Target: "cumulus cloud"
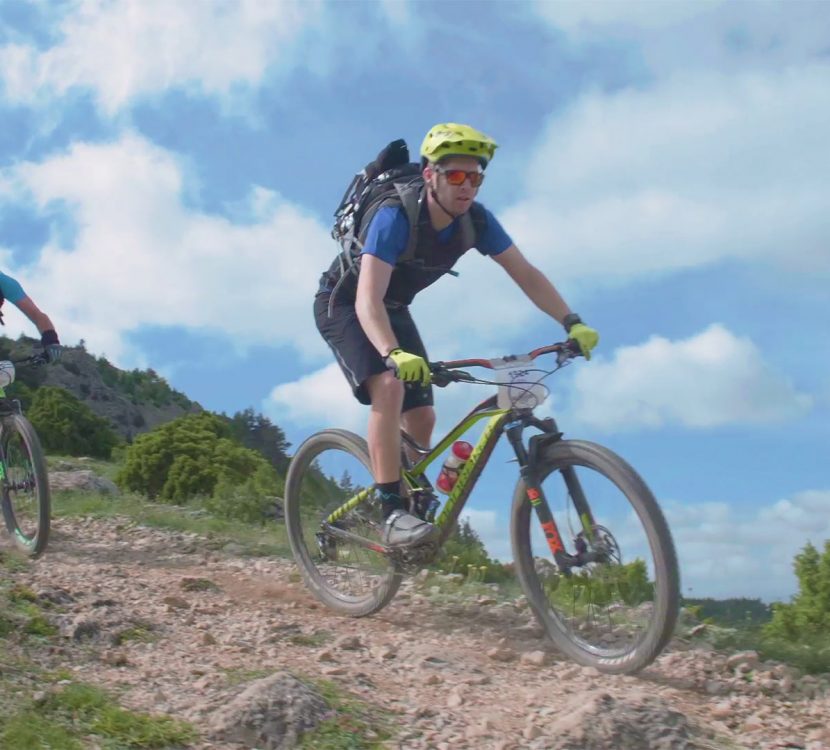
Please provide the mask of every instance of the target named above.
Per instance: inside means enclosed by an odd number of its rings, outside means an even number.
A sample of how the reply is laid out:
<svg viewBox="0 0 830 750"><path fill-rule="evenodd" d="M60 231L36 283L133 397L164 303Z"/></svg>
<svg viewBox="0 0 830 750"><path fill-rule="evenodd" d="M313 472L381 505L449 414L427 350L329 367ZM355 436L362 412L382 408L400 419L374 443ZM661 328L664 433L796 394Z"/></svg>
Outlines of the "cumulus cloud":
<svg viewBox="0 0 830 750"><path fill-rule="evenodd" d="M830 86L830 65L825 62L767 73L726 75L716 72L678 74L643 90L626 89L613 95L586 93L565 115L552 119L527 172L527 196L501 216L514 233L518 245L555 278L627 279L710 264L726 259L784 264L788 269L809 273L830 273L830 233L825 206L830 205L830 188L824 176L830 171L830 153L823 144L830 127L830 102L824 94Z"/></svg>
<svg viewBox="0 0 830 750"><path fill-rule="evenodd" d="M578 3L565 0L538 0L533 6L540 17L554 28L567 33L573 41L595 44L610 40L634 45L655 76L661 76L682 69L710 67L731 70L750 67L770 68L807 61L825 52L830 20L821 3L793 3L786 0L758 0L750 4L723 0L676 0L660 3L647 0L584 0Z"/></svg>
<svg viewBox="0 0 830 750"><path fill-rule="evenodd" d="M296 380L275 386L263 405L264 412L278 421L287 419L294 425L301 427L337 427L365 434L368 408L360 404L353 396L347 381L336 362Z"/></svg>
<svg viewBox="0 0 830 750"><path fill-rule="evenodd" d="M672 502L664 505L680 556L685 587L693 589L693 595L714 596L759 596L766 599L787 599L797 591L797 583L792 567L794 557L808 541L819 547L830 537L830 490L807 490L756 509L737 508L731 504L717 502L688 505Z"/></svg>
<svg viewBox="0 0 830 750"><path fill-rule="evenodd" d="M220 217L189 210L182 201L182 167L170 153L131 133L107 144L75 144L65 153L9 169L0 179L15 199L34 201L40 209L61 204L77 225L72 247L65 247L55 238L46 245L35 263L24 267L6 266L37 302L47 309L67 342L84 338L93 350L106 352L117 360L125 353L124 334L143 325L179 326L223 334L236 346L255 344L288 344L308 355L321 355L325 349L313 326L310 303L320 272L332 258L334 248L324 227L298 206L263 188L252 190L247 222L238 225Z"/></svg>
<svg viewBox="0 0 830 750"><path fill-rule="evenodd" d="M295 42L301 30L318 16L322 4L313 0L277 0L265 3L254 0L241 0L231 3L202 2L198 0L170 3L159 0L79 0L69 5L60 22L56 44L44 50L29 45L13 44L0 47L0 75L10 99L27 102L44 95L61 95L76 87L93 90L103 109L112 113L134 98L178 87L193 87L205 94L227 96L238 86L256 86L268 70L278 63L294 64Z"/></svg>
<svg viewBox="0 0 830 750"><path fill-rule="evenodd" d="M680 425L691 428L709 428L732 424L758 424L798 418L809 410L812 404L811 396L799 392L784 378L771 370L752 341L735 335L721 325L715 325L685 340L671 341L656 335L643 344L619 348L610 360L595 359L591 367L581 368L574 375L572 396L568 405L569 419L606 431L661 427L667 425Z"/></svg>

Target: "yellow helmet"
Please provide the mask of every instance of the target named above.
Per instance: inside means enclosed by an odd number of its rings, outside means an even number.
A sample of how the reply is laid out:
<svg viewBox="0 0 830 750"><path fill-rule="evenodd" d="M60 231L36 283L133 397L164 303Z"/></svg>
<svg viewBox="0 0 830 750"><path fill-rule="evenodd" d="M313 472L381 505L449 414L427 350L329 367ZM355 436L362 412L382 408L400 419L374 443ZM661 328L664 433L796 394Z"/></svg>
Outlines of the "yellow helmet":
<svg viewBox="0 0 830 750"><path fill-rule="evenodd" d="M498 145L493 139L468 125L453 123L441 123L432 127L426 135L421 145L420 154L422 158L429 162L436 162L446 157L453 156L470 156L478 158L484 168L492 158Z"/></svg>

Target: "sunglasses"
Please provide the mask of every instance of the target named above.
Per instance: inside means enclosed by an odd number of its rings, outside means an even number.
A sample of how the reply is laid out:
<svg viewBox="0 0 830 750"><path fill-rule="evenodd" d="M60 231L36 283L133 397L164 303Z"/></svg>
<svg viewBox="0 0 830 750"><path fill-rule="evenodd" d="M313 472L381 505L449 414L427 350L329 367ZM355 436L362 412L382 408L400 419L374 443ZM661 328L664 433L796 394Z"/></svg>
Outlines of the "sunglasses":
<svg viewBox="0 0 830 750"><path fill-rule="evenodd" d="M460 169L450 169L436 165L435 171L443 175L451 186L461 186L468 178L472 187L476 188L480 186L484 179L484 173L480 171L468 171Z"/></svg>

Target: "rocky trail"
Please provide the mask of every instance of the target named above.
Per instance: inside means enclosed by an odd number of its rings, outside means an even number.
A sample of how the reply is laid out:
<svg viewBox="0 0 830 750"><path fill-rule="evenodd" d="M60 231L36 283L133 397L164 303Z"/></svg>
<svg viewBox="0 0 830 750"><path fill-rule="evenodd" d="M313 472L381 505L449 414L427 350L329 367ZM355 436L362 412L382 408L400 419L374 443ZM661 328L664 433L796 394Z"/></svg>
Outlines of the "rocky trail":
<svg viewBox="0 0 830 750"><path fill-rule="evenodd" d="M119 520L60 519L44 558L3 574L33 591L61 633L48 650L37 656L45 666L72 670L84 681L115 691L124 706L189 721L201 735L192 748L221 750L296 747L306 729L305 747L315 747L313 728L336 711L363 711L377 730L364 733L362 745L318 744L322 747L453 748L550 748L558 750L670 750L685 748L793 748L830 750L830 678L805 677L785 665L760 662L755 653L717 654L691 636L686 626L657 663L637 676L609 677L562 659L537 627L522 598L505 600L497 591L473 593L446 577L422 574L405 582L396 599L377 616L359 620L344 618L324 609L304 589L291 559L249 557L214 548L196 534L158 530ZM354 700L333 709L319 688L322 679Z"/></svg>

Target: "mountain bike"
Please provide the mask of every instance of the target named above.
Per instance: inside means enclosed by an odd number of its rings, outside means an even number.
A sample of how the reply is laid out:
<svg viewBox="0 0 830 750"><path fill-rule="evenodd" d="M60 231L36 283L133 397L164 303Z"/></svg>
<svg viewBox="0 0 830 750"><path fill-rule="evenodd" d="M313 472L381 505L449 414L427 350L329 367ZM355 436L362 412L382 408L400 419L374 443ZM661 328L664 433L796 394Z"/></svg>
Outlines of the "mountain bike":
<svg viewBox="0 0 830 750"><path fill-rule="evenodd" d="M46 463L37 433L24 415L19 401L7 398L4 388L14 382L16 366L39 366L47 363L46 354L38 354L18 361L0 361L0 503L6 527L16 547L32 558L40 556L47 546L50 528L50 493Z"/></svg>
<svg viewBox="0 0 830 750"><path fill-rule="evenodd" d="M470 359L430 363L434 384L442 387L454 382L496 385L497 392L480 403L430 450L402 432L402 493L410 511L436 524L432 541L409 549L390 548L382 543L382 518L372 479L367 444L362 437L343 429L325 429L305 439L292 458L286 478L285 501L286 522L292 551L307 587L323 604L345 615L364 616L377 612L392 600L404 576L436 561L501 436L505 435L515 454L519 475L512 500L510 535L516 575L535 617L558 648L572 660L608 673L636 673L654 660L671 638L679 609L679 579L677 559L670 530L654 495L633 468L615 453L595 443L564 438L553 417L534 414L550 392L543 380L578 357L572 342L544 346L526 354L493 359ZM436 512L437 496L426 472L458 439L481 421L485 423L468 461L463 465L440 513ZM556 365L550 370L538 369L533 362L546 354L556 354ZM493 370L497 379L482 379L467 371L474 366ZM526 429L535 431L525 440Z"/></svg>

